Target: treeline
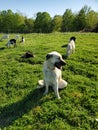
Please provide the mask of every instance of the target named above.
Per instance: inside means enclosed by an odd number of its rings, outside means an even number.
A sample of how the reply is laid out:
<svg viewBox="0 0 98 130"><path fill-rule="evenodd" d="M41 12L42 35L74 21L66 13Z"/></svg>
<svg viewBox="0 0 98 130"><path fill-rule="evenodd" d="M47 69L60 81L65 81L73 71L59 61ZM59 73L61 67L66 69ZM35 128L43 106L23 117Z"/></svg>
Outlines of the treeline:
<svg viewBox="0 0 98 130"><path fill-rule="evenodd" d="M75 13L73 13L71 9L66 9L63 15L56 15L52 18L48 12L38 12L35 19L33 18L28 18L19 13L14 13L10 10L5 10L0 12L0 32L7 33L42 33L59 32L68 32L81 31L98 32L98 12L96 12L89 7L85 5L79 12Z"/></svg>

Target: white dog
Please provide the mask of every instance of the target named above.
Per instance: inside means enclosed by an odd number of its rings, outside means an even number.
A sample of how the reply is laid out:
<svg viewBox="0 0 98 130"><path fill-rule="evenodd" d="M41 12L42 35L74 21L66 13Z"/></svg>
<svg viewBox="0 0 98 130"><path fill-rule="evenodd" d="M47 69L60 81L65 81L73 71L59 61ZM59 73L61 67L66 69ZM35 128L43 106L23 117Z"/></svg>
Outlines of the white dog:
<svg viewBox="0 0 98 130"><path fill-rule="evenodd" d="M48 54L47 53L46 60L47 61L45 61L43 66L44 80L39 80L39 82L38 82L40 86L37 87L40 88L45 86L46 88L44 94L44 95L48 93L49 86L52 86L54 90L55 94L58 99L60 99L60 98L59 94L58 89L61 89L67 86L67 82L66 81L62 79L62 71L61 73L62 66L64 66L66 64L64 60L63 61L62 57L58 52L54 51L52 52Z"/></svg>
<svg viewBox="0 0 98 130"><path fill-rule="evenodd" d="M75 37L71 37L67 47L66 54L67 58L68 57L73 53L75 53L75 42L76 38Z"/></svg>
<svg viewBox="0 0 98 130"><path fill-rule="evenodd" d="M5 39L9 39L9 34L2 36L2 39L1 37L0 41L3 41Z"/></svg>

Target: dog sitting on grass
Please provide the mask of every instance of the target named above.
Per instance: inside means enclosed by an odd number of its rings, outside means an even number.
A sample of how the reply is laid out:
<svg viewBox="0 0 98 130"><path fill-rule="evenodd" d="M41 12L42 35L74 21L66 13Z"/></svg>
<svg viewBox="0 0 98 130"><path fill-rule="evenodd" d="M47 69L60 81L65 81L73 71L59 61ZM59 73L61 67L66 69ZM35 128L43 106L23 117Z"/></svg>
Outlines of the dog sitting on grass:
<svg viewBox="0 0 98 130"><path fill-rule="evenodd" d="M12 45L15 47L17 46L16 43L16 39L10 39L7 44L6 44L8 48Z"/></svg>
<svg viewBox="0 0 98 130"><path fill-rule="evenodd" d="M54 51L49 53L46 55L46 61L44 63L43 68L44 80L40 80L38 81L39 85L37 88L41 88L45 86L45 90L44 94L45 96L48 92L49 86L53 87L54 92L57 98L60 99L59 93L59 89L65 88L67 86L67 82L66 81L62 79L62 73L61 69L62 71L62 66L66 65L66 63L63 59L62 57L58 52Z"/></svg>
<svg viewBox="0 0 98 130"><path fill-rule="evenodd" d="M76 37L72 36L74 37L71 37L67 46L66 53L67 58L68 57L73 53L75 53L75 45Z"/></svg>

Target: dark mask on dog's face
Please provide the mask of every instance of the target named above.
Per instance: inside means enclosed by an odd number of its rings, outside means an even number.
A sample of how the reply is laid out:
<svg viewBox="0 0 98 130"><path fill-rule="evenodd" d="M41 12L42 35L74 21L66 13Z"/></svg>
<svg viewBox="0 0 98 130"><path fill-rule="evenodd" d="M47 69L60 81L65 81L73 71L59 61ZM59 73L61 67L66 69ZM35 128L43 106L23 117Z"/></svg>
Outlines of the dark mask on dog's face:
<svg viewBox="0 0 98 130"><path fill-rule="evenodd" d="M66 62L65 62L61 60L62 61L57 62L54 64L56 68L57 67L58 69L62 69L62 66L66 65Z"/></svg>
<svg viewBox="0 0 98 130"><path fill-rule="evenodd" d="M47 54L46 59L47 60L49 60L49 62L59 69L63 68L61 67L67 64L66 63L64 60L63 60L61 55L57 53L52 53L54 54L51 53Z"/></svg>

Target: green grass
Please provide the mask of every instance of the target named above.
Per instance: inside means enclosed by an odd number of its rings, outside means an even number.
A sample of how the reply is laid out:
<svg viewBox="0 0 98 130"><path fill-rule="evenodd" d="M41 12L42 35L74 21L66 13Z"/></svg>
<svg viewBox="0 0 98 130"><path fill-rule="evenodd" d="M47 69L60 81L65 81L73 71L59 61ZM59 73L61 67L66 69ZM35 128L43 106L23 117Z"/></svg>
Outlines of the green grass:
<svg viewBox="0 0 98 130"><path fill-rule="evenodd" d="M0 43L0 126L1 130L56 130L98 130L98 122L95 120L98 119L98 33L53 33L51 34L25 34L24 36L26 40L25 44L17 43L17 48L8 48L5 46L7 39ZM39 79L43 79L42 67L47 53L56 50L64 56L66 51L64 45L66 46L70 37L71 36L76 36L77 40L76 41L76 53L72 55L67 59L66 58L67 65L63 67L62 74L63 78L68 82L67 88L60 91L61 100L56 99L54 93L51 89L46 96L43 96L44 89L36 89L37 83ZM21 56L28 50L32 52L35 56L34 58L22 59ZM10 37L15 37L12 33Z"/></svg>

